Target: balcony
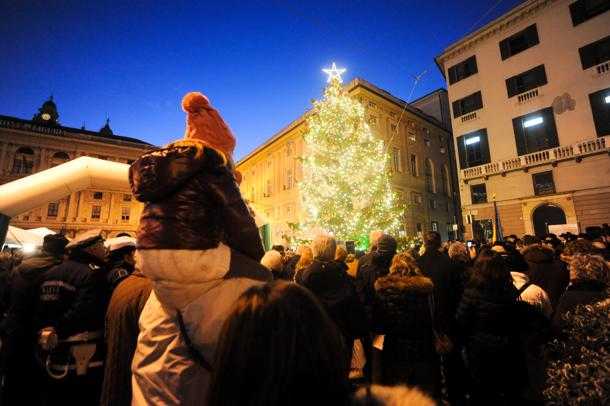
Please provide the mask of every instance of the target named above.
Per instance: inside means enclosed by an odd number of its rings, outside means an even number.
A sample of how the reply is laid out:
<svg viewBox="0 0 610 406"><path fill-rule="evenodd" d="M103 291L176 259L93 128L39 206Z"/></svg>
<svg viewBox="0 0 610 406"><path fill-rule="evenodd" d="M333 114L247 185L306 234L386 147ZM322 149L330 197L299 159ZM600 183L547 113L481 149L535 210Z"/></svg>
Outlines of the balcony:
<svg viewBox="0 0 610 406"><path fill-rule="evenodd" d="M539 96L538 88L537 88L524 93L522 93L517 96L519 105L520 104L522 104L535 98Z"/></svg>
<svg viewBox="0 0 610 406"><path fill-rule="evenodd" d="M610 61L603 63L596 66L596 70L598 75L608 74L610 71Z"/></svg>
<svg viewBox="0 0 610 406"><path fill-rule="evenodd" d="M521 170L525 170L531 167L547 164L552 164L560 161L572 159L581 159L586 156L610 152L610 136L605 136L583 141L567 146L561 146L524 155L517 157L461 170L461 178L465 181L472 179L494 175L503 174L510 171Z"/></svg>

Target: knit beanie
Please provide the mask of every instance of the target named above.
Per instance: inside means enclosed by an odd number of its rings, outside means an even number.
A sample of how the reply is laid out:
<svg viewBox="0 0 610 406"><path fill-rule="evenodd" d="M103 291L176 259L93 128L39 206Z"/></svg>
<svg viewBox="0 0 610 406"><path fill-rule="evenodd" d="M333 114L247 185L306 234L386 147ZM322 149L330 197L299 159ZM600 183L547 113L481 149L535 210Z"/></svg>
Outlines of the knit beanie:
<svg viewBox="0 0 610 406"><path fill-rule="evenodd" d="M223 152L230 161L236 144L235 137L216 109L212 107L207 97L198 92L190 92L185 95L182 101L182 108L187 113L186 122L185 139L198 140L213 148Z"/></svg>

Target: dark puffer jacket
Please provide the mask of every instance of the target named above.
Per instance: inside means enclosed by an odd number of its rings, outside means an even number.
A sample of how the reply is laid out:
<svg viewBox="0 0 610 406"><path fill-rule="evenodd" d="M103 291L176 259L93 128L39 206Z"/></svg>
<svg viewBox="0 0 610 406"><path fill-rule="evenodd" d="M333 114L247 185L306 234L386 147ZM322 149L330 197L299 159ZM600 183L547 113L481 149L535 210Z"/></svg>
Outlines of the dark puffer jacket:
<svg viewBox="0 0 610 406"><path fill-rule="evenodd" d="M240 193L239 189L225 158L221 153L198 142L180 141L162 149L144 154L130 167L129 176L132 191L137 200L145 203L137 233L138 249L174 249L203 250L217 247L221 241L257 261L261 259L264 253L256 225Z"/></svg>
<svg viewBox="0 0 610 406"><path fill-rule="evenodd" d="M326 262L314 260L312 264L302 270L299 274L298 283L308 288L320 301L345 338L350 357L354 338L366 334L368 329L364 308L358 298L353 282L337 261Z"/></svg>
<svg viewBox="0 0 610 406"><path fill-rule="evenodd" d="M543 246L533 245L526 248L523 253L524 257L528 264L528 274L530 282L541 287L548 295L554 310L555 309L561 296L565 291L569 283L569 271L565 265L559 260L555 258L553 250Z"/></svg>
<svg viewBox="0 0 610 406"><path fill-rule="evenodd" d="M434 346L433 322L429 300L434 290L433 282L428 278L423 276L414 276L410 277L393 274L378 279L375 283L374 329L377 333L385 335L382 357L382 383L390 385L399 384L406 384L419 386L434 396L438 387L439 377L439 362Z"/></svg>

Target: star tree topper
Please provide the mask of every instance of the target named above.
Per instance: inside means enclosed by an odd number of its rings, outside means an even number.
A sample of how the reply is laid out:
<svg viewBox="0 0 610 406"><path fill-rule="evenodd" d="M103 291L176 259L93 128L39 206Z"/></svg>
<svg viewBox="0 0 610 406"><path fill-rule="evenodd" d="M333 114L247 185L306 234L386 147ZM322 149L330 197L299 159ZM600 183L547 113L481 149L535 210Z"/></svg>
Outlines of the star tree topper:
<svg viewBox="0 0 610 406"><path fill-rule="evenodd" d="M344 68L337 68L335 62L333 62L331 68L326 68L321 70L328 75L327 83L330 83L335 78L340 82L338 83L342 83L342 80L341 75L347 70Z"/></svg>

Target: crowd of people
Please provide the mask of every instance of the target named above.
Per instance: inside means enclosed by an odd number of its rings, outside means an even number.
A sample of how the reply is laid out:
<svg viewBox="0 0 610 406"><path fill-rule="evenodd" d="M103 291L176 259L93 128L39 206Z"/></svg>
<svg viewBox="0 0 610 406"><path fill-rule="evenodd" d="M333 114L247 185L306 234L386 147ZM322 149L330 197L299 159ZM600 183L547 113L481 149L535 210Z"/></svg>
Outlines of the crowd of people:
<svg viewBox="0 0 610 406"><path fill-rule="evenodd" d="M336 405L483 405L542 404L548 356L543 349L548 341L563 334L564 317L580 306L608 300L610 279L608 265L610 233L600 227L580 236L510 237L490 244L443 242L436 231L424 233L422 246L399 250L396 238L380 231L371 232L368 252L350 252L330 234L313 235L310 243L290 248L277 245L265 253L252 214L238 188L240 177L231 161L236 139L206 97L198 93L188 93L182 101L188 120L184 139L144 155L130 166L129 177L134 198L144 203L136 239L105 241L100 230L91 230L69 241L60 234L46 236L41 253L21 260L13 256L2 257L0 281L2 405Z"/></svg>

